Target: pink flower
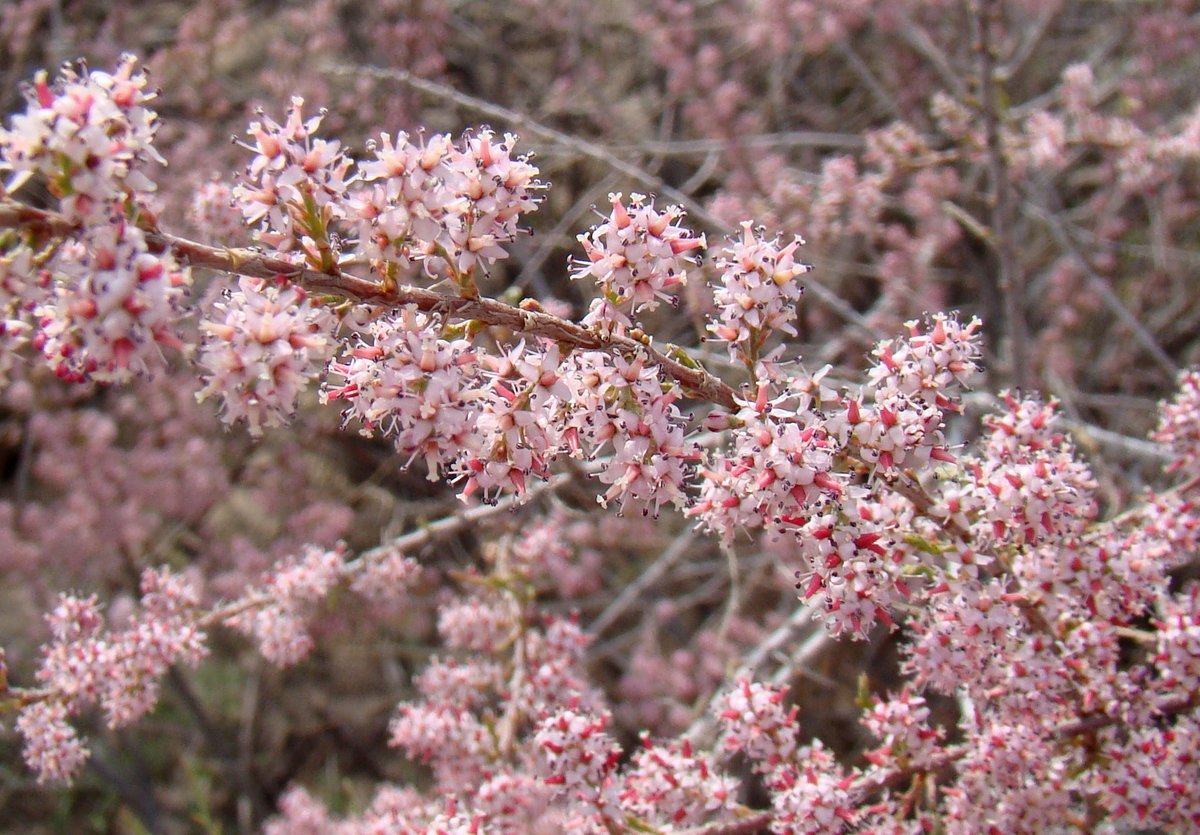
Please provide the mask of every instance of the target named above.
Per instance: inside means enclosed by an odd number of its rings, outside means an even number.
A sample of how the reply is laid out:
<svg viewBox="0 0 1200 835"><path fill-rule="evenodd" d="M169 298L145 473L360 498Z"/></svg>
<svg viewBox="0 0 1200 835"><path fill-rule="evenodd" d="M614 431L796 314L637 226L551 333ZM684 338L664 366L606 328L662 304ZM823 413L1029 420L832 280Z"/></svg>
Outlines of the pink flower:
<svg viewBox="0 0 1200 835"><path fill-rule="evenodd" d="M724 746L729 752L742 752L751 760L756 771L768 773L791 762L796 751L795 728L794 722L796 709L786 710L783 705L786 688L775 688L745 679L738 679L732 688L714 703L714 710L725 733Z"/></svg>
<svg viewBox="0 0 1200 835"><path fill-rule="evenodd" d="M52 85L44 72L38 74L27 94L27 111L12 118L10 129L0 131L0 167L16 172L19 184L34 173L41 174L60 203L60 210L72 221L101 222L115 212L122 213L124 202L143 203L156 186L146 173L150 166L165 163L152 144L158 127L157 115L146 106L157 94L146 90L147 76L137 68L137 58L126 54L113 74L97 70L83 76L76 68L65 66Z"/></svg>
<svg viewBox="0 0 1200 835"><path fill-rule="evenodd" d="M54 263L54 295L38 308L39 328L33 340L63 379L75 382L87 380L127 381L135 375L145 375L166 365L160 346L183 347L175 329L191 272L178 266L170 254L151 254L142 231L121 220L89 226L78 242L63 247Z"/></svg>

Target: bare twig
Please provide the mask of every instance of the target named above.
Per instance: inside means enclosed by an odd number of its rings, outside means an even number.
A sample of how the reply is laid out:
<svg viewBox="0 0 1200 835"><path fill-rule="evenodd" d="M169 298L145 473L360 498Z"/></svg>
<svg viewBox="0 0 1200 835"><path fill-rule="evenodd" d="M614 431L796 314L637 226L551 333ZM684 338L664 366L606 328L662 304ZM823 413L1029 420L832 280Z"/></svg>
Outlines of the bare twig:
<svg viewBox="0 0 1200 835"><path fill-rule="evenodd" d="M1130 330L1135 339L1160 367L1174 379L1180 369L1137 318L1121 301L1108 282L1096 272L1067 232L1061 220L1051 212L1026 202L1024 211L1044 223L1061 248L1071 259L1083 274L1089 286L1114 315Z"/></svg>
<svg viewBox="0 0 1200 835"><path fill-rule="evenodd" d="M596 619L589 627L590 634L597 636L601 635L640 599L641 595L666 574L691 548L697 536L693 529L686 529L677 536L665 550L631 583L625 586L620 593Z"/></svg>
<svg viewBox="0 0 1200 835"><path fill-rule="evenodd" d="M997 100L996 46L993 39L1000 31L1002 8L998 0L975 0L971 5L975 49L978 57L979 97L985 129L991 205L991 237L998 264L1000 289L1003 296L1007 346L1013 384L1019 388L1027 389L1030 381L1027 352L1028 338L1024 306L1024 277L1017 264L1011 240L1012 208L1011 186L1002 142L1000 106Z"/></svg>
<svg viewBox="0 0 1200 835"><path fill-rule="evenodd" d="M965 99L968 92L960 76L955 70L946 54L936 45L926 32L908 13L904 6L898 5L894 10L901 24L900 35L911 46L928 60L942 81L959 100Z"/></svg>
<svg viewBox="0 0 1200 835"><path fill-rule="evenodd" d="M702 155L738 148L759 147L794 147L833 148L851 150L860 150L866 147L865 140L860 135L800 130L776 133L753 134L730 139L648 140L644 142L612 145L613 152L653 153L663 156Z"/></svg>
<svg viewBox="0 0 1200 835"><path fill-rule="evenodd" d="M851 69L876 101L893 119L903 121L904 115L895 98L883 85L846 39L839 38L833 40L832 44L837 52L844 58Z"/></svg>

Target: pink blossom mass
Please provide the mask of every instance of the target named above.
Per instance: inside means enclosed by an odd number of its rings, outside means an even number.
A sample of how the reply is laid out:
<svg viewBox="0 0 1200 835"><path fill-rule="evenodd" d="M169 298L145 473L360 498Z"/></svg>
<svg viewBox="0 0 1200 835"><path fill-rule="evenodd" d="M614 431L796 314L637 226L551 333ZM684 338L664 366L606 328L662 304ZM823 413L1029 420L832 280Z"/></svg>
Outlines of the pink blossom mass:
<svg viewBox="0 0 1200 835"><path fill-rule="evenodd" d="M195 4L12 0L0 15L0 563L0 830L18 832L522 835L888 833L1200 832L1200 97L1200 2L1098 3L1081 0L649 0L640 4L394 0Z"/></svg>

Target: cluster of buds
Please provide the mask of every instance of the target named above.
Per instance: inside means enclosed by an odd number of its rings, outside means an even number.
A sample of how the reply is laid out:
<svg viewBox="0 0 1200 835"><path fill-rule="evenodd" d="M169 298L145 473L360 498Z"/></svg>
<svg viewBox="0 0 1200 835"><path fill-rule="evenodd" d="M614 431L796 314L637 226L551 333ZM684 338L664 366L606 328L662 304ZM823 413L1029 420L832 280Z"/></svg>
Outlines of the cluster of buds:
<svg viewBox="0 0 1200 835"><path fill-rule="evenodd" d="M441 468L462 453L477 448L476 433L478 388L476 357L468 339L445 339L441 322L408 306L375 318L359 336L359 344L331 363L328 370L342 379L340 384L329 383L323 395L329 400L342 399L349 404L343 413L345 420L358 420L366 434L376 431L393 438L398 450L410 458L422 457L431 479L438 477Z"/></svg>
<svg viewBox="0 0 1200 835"><path fill-rule="evenodd" d="M615 778L621 748L606 731L609 719L606 714L596 715L567 707L547 716L539 722L533 738L541 754L539 768L547 784L557 787L555 792L565 795L589 811L609 820L616 819L620 814Z"/></svg>
<svg viewBox="0 0 1200 835"><path fill-rule="evenodd" d="M301 557L285 560L270 571L261 589L253 590L246 596L246 600L265 599L265 604L250 607L244 612L239 612L226 619L225 623L253 637L263 657L280 666L288 666L303 660L313 648L313 640L306 628L305 611L324 599L343 575L344 557L342 551L309 546Z"/></svg>
<svg viewBox="0 0 1200 835"><path fill-rule="evenodd" d="M1175 457L1171 467L1191 475L1200 474L1200 371L1194 368L1183 371L1179 376L1177 393L1173 401L1161 404L1161 421L1154 435L1155 440L1168 445Z"/></svg>
<svg viewBox="0 0 1200 835"><path fill-rule="evenodd" d="M946 412L959 410L953 398L956 390L978 371L980 322L975 318L965 325L948 316L936 314L925 328L917 320L907 323L910 332L907 339L883 342L872 352L879 362L868 375L873 402L866 403L856 398L847 398L845 411L831 420L830 429L841 437L844 443L852 443L860 456L888 474L900 468L923 467L932 459L952 461L941 431Z"/></svg>
<svg viewBox="0 0 1200 835"><path fill-rule="evenodd" d="M26 112L13 116L9 128L0 130L0 171L13 174L0 193L16 194L30 181L41 183L57 199L60 216L78 227L59 246L45 250L35 236L6 236L0 243L0 336L15 347L27 339L44 354L59 377L73 382L125 380L163 367L160 346L182 347L173 329L189 274L167 253L153 252L139 224L153 221L146 205L156 186L148 174L150 167L164 162L152 145L159 121L147 104L155 97L134 57L125 55L113 74L65 67L53 84L40 72L27 92Z"/></svg>
<svg viewBox="0 0 1200 835"><path fill-rule="evenodd" d="M357 253L388 281L412 276L412 265L420 261L431 278L453 278L466 290L474 286L467 279L475 268L508 257L504 246L519 234L521 216L537 209L536 192L544 186L535 179L539 171L525 158L514 155L516 136L507 133L500 141L487 129L465 136L458 146L445 134L434 135L416 144L403 132L394 139L385 133L367 146L376 158L360 164L357 177L362 185L354 191L349 208L357 227Z"/></svg>
<svg viewBox="0 0 1200 835"><path fill-rule="evenodd" d="M257 226L255 236L259 242L281 252L302 248L308 261L318 269L331 270L337 263L331 247L331 225L344 216L351 162L341 149L340 143L314 137L325 113L306 119L302 115L303 98L293 97L287 118L282 126L259 111L259 120L250 124L249 132L254 144L244 146L255 153L242 182L233 189L233 199L241 210L247 224Z"/></svg>
<svg viewBox="0 0 1200 835"><path fill-rule="evenodd" d="M38 329L32 340L50 362L61 379L76 382L88 380L127 380L165 365L160 346L183 348L173 329L190 276L188 271L180 268L169 253L151 254L142 231L119 219L111 223L87 228L78 242L65 245L54 262L53 295L38 308Z"/></svg>
<svg viewBox="0 0 1200 835"><path fill-rule="evenodd" d="M1054 428L1057 421L1054 403L1044 404L1037 400L1019 400L1006 392L1002 397L1008 413L984 419L989 432L982 446L982 455L965 461L969 481L965 489L954 494L954 507L971 515L981 537L1007 542L1035 543L1047 538L1057 541L1077 532L1096 513L1092 494L1096 484L1086 464L1076 459L1072 444Z"/></svg>
<svg viewBox="0 0 1200 835"><path fill-rule="evenodd" d="M301 287L242 277L235 292L226 291L222 299L213 304L214 319L200 323L204 336L197 361L204 374L205 387L197 394L201 400L217 394L222 400L222 417L226 424L245 419L252 434L259 435L264 427L279 426L296 411L299 394L322 372L333 349L337 319L329 309L313 301Z"/></svg>

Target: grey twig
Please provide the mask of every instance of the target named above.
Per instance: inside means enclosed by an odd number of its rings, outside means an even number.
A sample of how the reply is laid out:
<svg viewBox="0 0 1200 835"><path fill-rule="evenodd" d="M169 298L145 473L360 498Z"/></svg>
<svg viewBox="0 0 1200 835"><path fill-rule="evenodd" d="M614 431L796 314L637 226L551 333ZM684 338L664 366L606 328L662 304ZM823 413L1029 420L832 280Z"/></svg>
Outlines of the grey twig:
<svg viewBox="0 0 1200 835"><path fill-rule="evenodd" d="M697 536L694 530L689 528L682 531L651 565L635 580L623 588L621 592L597 618L589 627L589 633L595 636L601 635L640 599L641 595L666 574L692 546Z"/></svg>
<svg viewBox="0 0 1200 835"><path fill-rule="evenodd" d="M996 93L998 81L996 67L996 47L992 39L1000 24L1001 7L998 0L983 0L971 3L971 14L974 31L974 45L978 59L979 100L985 127L991 208L991 235L999 270L999 285L1003 298L1008 354L1013 385L1026 389L1030 381L1027 355L1028 337L1024 306L1025 285L1023 276L1016 261L1011 239L1012 208L1011 187L1003 146L1001 119Z"/></svg>
<svg viewBox="0 0 1200 835"><path fill-rule="evenodd" d="M1044 223L1061 248L1072 260L1083 274L1090 288L1098 295L1105 305L1131 332L1136 340L1147 352L1173 379L1179 371L1178 366L1137 318L1121 301L1108 282L1096 272L1067 232L1061 220L1046 209L1027 203L1023 211Z"/></svg>

